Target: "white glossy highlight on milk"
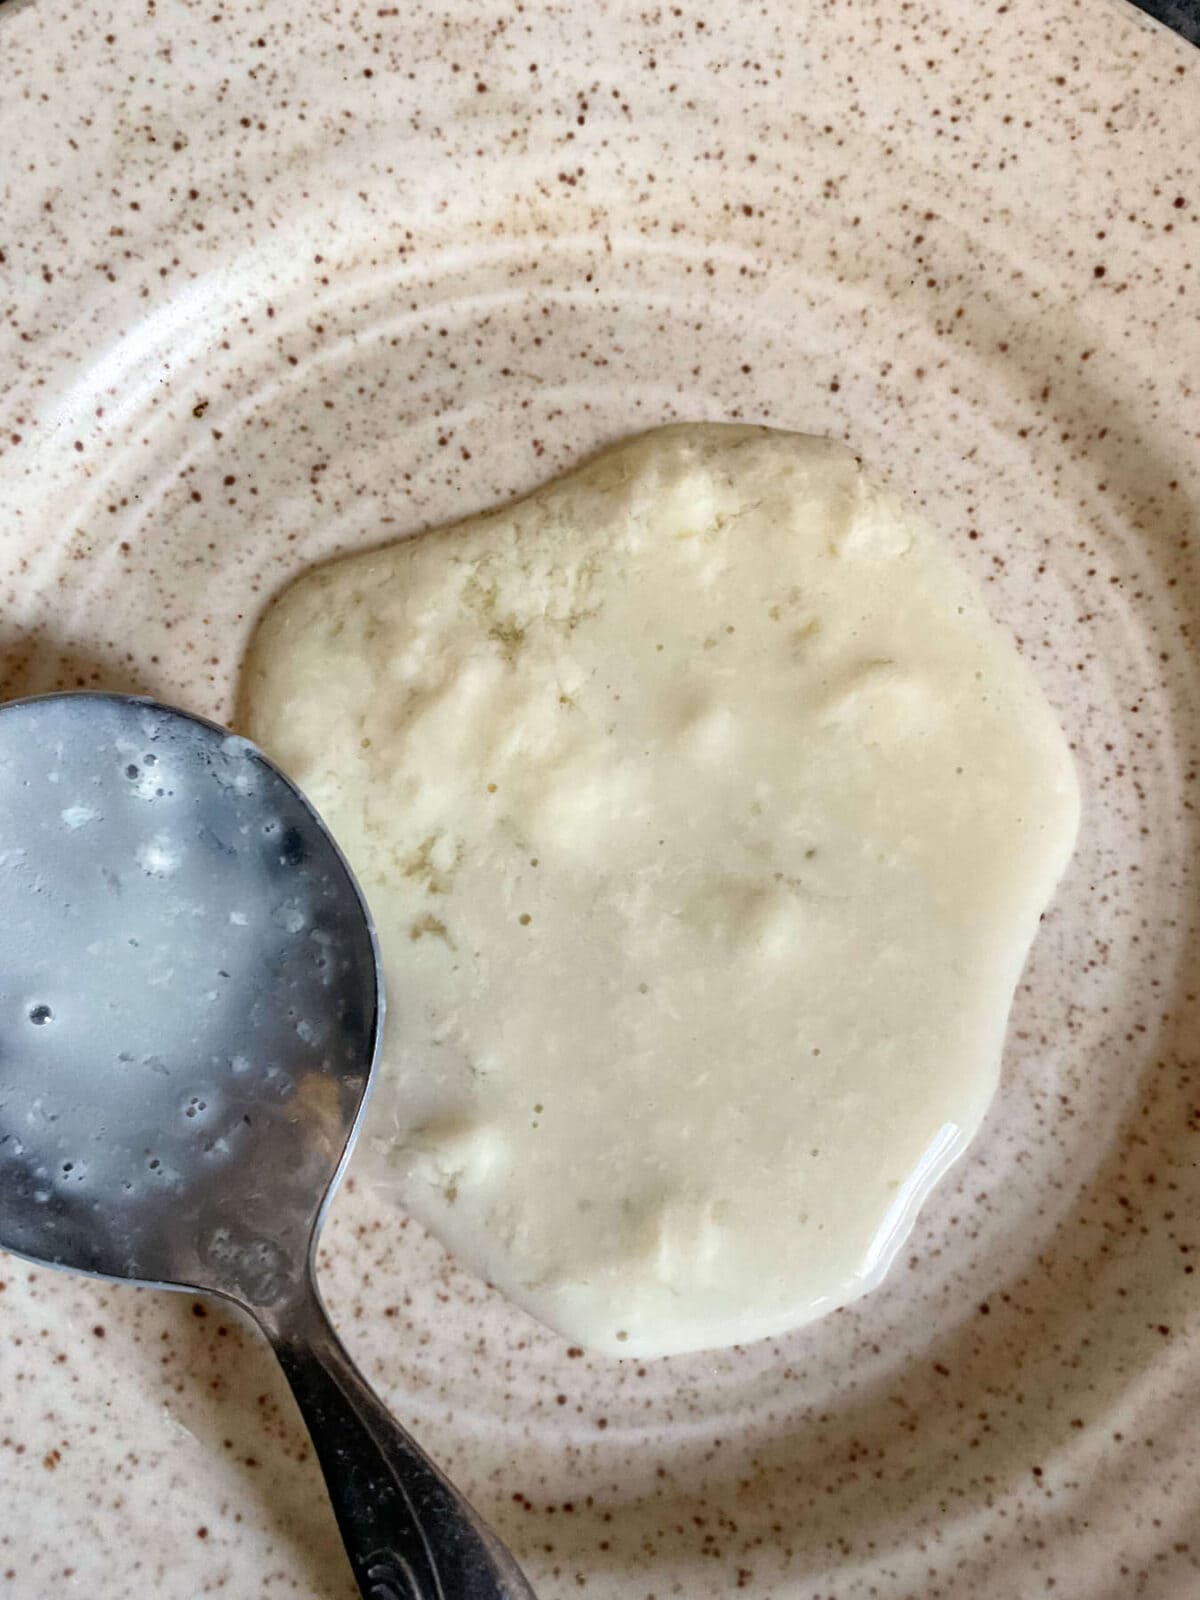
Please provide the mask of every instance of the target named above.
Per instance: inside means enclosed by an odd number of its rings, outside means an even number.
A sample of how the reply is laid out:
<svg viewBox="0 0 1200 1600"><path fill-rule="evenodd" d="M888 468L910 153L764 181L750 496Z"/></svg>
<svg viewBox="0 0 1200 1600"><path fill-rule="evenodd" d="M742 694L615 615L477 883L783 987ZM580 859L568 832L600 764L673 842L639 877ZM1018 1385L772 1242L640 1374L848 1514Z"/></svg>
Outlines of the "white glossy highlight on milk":
<svg viewBox="0 0 1200 1600"><path fill-rule="evenodd" d="M667 428L620 446L513 508L319 569L289 590L270 611L247 662L246 728L306 789L346 850L378 920L392 1018L370 1133L405 1206L464 1259L564 1335L592 1349L643 1356L725 1345L784 1331L851 1300L881 1279L932 1185L978 1128L996 1084L1008 1009L1040 915L1070 854L1078 822L1078 789L1065 739L1033 676L942 544L830 441L734 426Z"/></svg>

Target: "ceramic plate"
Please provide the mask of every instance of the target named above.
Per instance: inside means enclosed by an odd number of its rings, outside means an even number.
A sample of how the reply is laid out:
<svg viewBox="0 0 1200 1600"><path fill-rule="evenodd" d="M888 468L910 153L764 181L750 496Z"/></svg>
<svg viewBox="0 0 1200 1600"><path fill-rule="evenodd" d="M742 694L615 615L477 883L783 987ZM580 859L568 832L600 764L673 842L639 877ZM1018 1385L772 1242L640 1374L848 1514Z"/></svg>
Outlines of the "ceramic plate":
<svg viewBox="0 0 1200 1600"><path fill-rule="evenodd" d="M228 719L246 633L270 595L313 560L458 517L526 490L610 439L666 420L735 418L843 436L928 510L1013 631L1070 731L1085 788L1084 832L1016 998L1001 1090L982 1136L934 1196L886 1285L853 1308L778 1342L646 1365L589 1359L467 1276L399 1212L363 1147L324 1238L321 1282L350 1347L389 1400L512 1542L545 1600L729 1600L1189 1596L1200 1593L1200 1317L1200 1047L1195 859L1200 588L1194 538L1200 417L1200 56L1129 8L1054 0L784 3L283 4L281 0L37 0L0 13L0 641L5 695L72 685L137 688ZM0 1263L0 1596L348 1596L352 1591L312 1458L265 1346L214 1305L61 1277L9 1258Z"/></svg>

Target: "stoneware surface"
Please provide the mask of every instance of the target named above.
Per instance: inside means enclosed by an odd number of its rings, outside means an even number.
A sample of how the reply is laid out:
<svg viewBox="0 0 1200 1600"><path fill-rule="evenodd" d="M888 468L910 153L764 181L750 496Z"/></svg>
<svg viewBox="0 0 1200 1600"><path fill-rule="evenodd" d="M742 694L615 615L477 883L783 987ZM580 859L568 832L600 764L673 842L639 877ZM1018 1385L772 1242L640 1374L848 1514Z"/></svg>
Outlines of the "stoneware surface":
<svg viewBox="0 0 1200 1600"><path fill-rule="evenodd" d="M373 1380L512 1542L546 1600L728 1600L1191 1597L1200 1592L1200 1316L1200 1077L1196 999L1197 560L1193 549L1200 422L1200 56L1130 8L1055 0L783 3L282 4L282 0L38 0L0 10L0 689L7 695L72 685L138 688L228 718L246 633L270 594L312 560L463 515L527 489L605 441L663 420L732 417L843 436L928 509L1020 640L1075 742L1086 798L1082 842L1018 994L1001 1091L981 1138L937 1192L888 1283L857 1306L787 1338L721 1354L637 1365L571 1350L463 1272L399 1213L361 1150L323 1242L321 1281L347 1340ZM0 1596L350 1596L351 1587L309 1449L265 1347L216 1305L63 1277L0 1261Z"/></svg>

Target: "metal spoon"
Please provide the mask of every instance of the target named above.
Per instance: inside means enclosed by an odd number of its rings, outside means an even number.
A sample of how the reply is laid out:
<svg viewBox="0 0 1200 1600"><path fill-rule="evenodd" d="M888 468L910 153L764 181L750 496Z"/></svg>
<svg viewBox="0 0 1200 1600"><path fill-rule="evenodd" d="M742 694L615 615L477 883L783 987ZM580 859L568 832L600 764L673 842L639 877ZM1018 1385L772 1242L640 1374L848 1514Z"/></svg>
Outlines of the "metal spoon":
<svg viewBox="0 0 1200 1600"><path fill-rule="evenodd" d="M254 746L205 721L144 699L69 693L0 707L0 1247L51 1265L145 1284L221 1294L249 1311L272 1343L311 1432L357 1583L370 1600L532 1600L532 1591L504 1547L370 1390L332 1330L313 1281L314 1246L327 1204L353 1143L377 1055L384 1006L377 949L368 910L346 863L307 800Z"/></svg>

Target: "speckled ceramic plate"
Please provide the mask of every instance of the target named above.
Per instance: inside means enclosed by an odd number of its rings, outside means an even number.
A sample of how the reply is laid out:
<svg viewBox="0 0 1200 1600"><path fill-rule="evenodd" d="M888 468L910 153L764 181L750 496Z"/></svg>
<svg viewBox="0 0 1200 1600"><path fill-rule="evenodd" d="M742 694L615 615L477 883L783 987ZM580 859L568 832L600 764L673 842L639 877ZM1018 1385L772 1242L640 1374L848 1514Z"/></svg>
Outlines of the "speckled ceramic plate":
<svg viewBox="0 0 1200 1600"><path fill-rule="evenodd" d="M278 0L36 0L0 11L0 637L6 695L71 684L140 688L228 718L246 631L272 591L314 559L461 515L526 489L608 439L671 418L743 418L845 436L929 509L1021 641L1074 739L1086 793L1082 844L1019 990L1001 1091L984 1133L936 1195L887 1285L853 1308L779 1342L643 1366L588 1359L466 1276L398 1213L361 1153L326 1234L321 1280L349 1343L380 1388L513 1542L546 1600L572 1596L754 1600L1190 1596L1200 1593L1200 1318L1200 1080L1194 871L1200 586L1194 549L1200 395L1200 56L1129 9L1059 0L792 3L291 5ZM265 1347L213 1306L56 1276L0 1262L0 1596L347 1596L351 1589L313 1462Z"/></svg>

